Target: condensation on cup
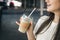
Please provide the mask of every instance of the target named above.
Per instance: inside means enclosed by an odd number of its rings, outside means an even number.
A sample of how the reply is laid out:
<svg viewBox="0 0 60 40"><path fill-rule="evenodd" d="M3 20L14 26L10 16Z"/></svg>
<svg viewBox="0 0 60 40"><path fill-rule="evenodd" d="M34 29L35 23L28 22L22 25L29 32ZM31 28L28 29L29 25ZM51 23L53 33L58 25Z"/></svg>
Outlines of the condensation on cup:
<svg viewBox="0 0 60 40"><path fill-rule="evenodd" d="M29 17L27 17L24 13L22 17L21 17L19 29L18 30L23 33L25 33L27 30L30 24L30 22L33 20Z"/></svg>

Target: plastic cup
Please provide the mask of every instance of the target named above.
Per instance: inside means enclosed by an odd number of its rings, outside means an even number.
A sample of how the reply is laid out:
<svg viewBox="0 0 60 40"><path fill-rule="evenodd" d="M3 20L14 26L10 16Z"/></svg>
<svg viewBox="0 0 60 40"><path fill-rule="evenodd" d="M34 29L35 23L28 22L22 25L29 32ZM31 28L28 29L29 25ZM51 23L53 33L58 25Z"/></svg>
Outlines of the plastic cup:
<svg viewBox="0 0 60 40"><path fill-rule="evenodd" d="M21 17L19 29L18 30L23 33L25 33L27 30L29 26L31 21L32 21L30 17L27 17L24 13L22 17Z"/></svg>

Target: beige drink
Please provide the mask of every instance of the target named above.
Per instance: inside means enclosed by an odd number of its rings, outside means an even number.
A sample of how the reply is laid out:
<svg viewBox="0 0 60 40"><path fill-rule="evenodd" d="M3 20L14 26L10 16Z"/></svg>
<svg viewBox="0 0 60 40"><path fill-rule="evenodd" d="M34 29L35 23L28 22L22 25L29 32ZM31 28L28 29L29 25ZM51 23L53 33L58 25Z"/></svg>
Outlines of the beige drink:
<svg viewBox="0 0 60 40"><path fill-rule="evenodd" d="M22 20L20 22L20 26L18 30L23 33L25 33L27 30L29 26L31 21L30 18L26 17L28 16L23 15L22 18Z"/></svg>
<svg viewBox="0 0 60 40"><path fill-rule="evenodd" d="M20 21L20 25L18 30L23 33L25 33L27 30L30 24L30 23L32 20L30 17L32 13L37 9L35 7L33 10L28 16L24 15L22 16L22 20Z"/></svg>

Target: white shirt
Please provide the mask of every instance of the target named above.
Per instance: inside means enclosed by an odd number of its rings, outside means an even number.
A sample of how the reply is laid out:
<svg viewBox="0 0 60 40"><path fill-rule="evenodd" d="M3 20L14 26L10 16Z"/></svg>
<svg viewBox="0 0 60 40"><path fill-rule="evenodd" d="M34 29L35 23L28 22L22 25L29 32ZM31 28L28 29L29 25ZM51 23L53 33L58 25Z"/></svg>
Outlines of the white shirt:
<svg viewBox="0 0 60 40"><path fill-rule="evenodd" d="M52 22L49 28L45 31L45 29L48 27L45 28L39 34L35 35L35 34L41 25L42 23L50 18L48 16L44 16L39 19L35 27L33 32L35 36L36 40L53 40L55 36L57 30L57 25L58 25L58 23ZM41 34L42 32L44 32L43 34ZM44 31L45 31L45 32Z"/></svg>

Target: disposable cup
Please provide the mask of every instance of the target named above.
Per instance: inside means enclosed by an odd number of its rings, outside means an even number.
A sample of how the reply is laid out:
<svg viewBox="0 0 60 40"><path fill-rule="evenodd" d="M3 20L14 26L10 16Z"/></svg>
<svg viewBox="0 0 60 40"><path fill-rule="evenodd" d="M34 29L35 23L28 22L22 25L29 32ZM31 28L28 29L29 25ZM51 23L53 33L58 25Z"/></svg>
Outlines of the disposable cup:
<svg viewBox="0 0 60 40"><path fill-rule="evenodd" d="M30 23L32 20L29 16L28 18L25 14L23 14L20 21L20 25L18 30L23 33L25 33L29 27Z"/></svg>

